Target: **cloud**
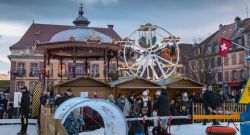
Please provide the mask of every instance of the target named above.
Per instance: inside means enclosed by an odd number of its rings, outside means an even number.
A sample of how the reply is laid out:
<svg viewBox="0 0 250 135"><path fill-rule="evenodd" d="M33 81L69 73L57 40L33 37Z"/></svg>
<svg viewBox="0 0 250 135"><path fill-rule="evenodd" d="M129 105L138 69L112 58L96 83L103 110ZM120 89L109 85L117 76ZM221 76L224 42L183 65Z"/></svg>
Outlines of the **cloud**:
<svg viewBox="0 0 250 135"><path fill-rule="evenodd" d="M9 22L0 22L0 37L3 36L10 37L14 36L15 37L20 36L24 33L27 28L27 26L25 25L19 24L21 23Z"/></svg>
<svg viewBox="0 0 250 135"><path fill-rule="evenodd" d="M100 4L105 6L111 4L116 3L120 0L71 0L69 1L74 1L79 3L83 3L87 5L93 5Z"/></svg>
<svg viewBox="0 0 250 135"><path fill-rule="evenodd" d="M7 56L0 55L0 63L10 63L10 61Z"/></svg>

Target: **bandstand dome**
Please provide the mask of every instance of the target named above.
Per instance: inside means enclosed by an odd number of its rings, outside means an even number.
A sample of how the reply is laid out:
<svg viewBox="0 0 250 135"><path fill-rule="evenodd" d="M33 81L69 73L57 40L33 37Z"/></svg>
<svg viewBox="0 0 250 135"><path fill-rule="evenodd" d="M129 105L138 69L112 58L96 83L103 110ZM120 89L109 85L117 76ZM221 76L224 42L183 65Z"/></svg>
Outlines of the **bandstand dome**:
<svg viewBox="0 0 250 135"><path fill-rule="evenodd" d="M110 43L112 43L112 38L93 29L86 27L77 27L79 28L74 28L62 31L57 33L51 38L49 42L53 42L68 41L73 37L75 41L86 41L91 38L91 39L95 38L101 42Z"/></svg>

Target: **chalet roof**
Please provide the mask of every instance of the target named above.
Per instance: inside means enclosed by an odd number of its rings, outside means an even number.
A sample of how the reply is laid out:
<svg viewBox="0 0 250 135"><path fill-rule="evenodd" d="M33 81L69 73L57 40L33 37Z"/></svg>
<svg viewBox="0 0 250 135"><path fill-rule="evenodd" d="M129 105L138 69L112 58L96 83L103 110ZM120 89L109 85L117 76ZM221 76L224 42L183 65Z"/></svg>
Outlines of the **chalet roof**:
<svg viewBox="0 0 250 135"><path fill-rule="evenodd" d="M134 80L139 80L151 85L152 86L154 86L149 88L151 88L155 87L156 88L164 88L162 87L158 84L154 82L143 78L137 77L127 77L129 78L118 79L120 80L113 81L109 83L110 87L114 87L119 86L126 83L136 81ZM132 88L134 88L132 87L137 88L137 86L136 86L128 86ZM147 87L146 85L145 88ZM126 88L128 88L127 86ZM141 86L140 88L142 88Z"/></svg>
<svg viewBox="0 0 250 135"><path fill-rule="evenodd" d="M172 88L201 88L205 86L205 85L193 80L189 78L163 78L165 79L158 80L154 83L156 83L162 86L166 86ZM178 83L181 81L184 81L189 82L193 85L188 86L185 84L183 85ZM170 86L175 83L179 85L175 86Z"/></svg>
<svg viewBox="0 0 250 135"><path fill-rule="evenodd" d="M80 27L79 26L75 26L59 25L47 24L43 24L33 23L25 33L19 41L10 47L10 49L24 49L28 47L30 47L34 45L36 41L41 42L47 42L57 33L66 30L76 28ZM120 40L121 38L113 29L109 28L90 27L87 27L101 33L115 40Z"/></svg>
<svg viewBox="0 0 250 135"><path fill-rule="evenodd" d="M56 85L55 86L55 87L59 87L67 85L71 83L72 83L86 79L96 82L104 86L108 86L108 84L104 82L101 81L89 76L82 76L84 77L80 77L72 79L62 83L60 83ZM89 84L83 84L86 85L91 85ZM80 85L79 87L81 87Z"/></svg>

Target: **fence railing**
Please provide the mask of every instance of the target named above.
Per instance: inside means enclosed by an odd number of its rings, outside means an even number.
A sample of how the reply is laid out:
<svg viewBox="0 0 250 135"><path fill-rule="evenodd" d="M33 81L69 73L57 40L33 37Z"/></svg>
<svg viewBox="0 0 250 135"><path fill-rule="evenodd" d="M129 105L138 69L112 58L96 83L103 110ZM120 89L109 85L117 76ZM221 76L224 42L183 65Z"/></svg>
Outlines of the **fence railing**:
<svg viewBox="0 0 250 135"><path fill-rule="evenodd" d="M237 112L242 113L240 112L245 112L247 107L246 105L241 105L236 103L226 102L222 105L222 110L228 111L231 112ZM204 108L203 103L192 103L192 115L205 115L205 111ZM204 120L193 120L193 124L195 122L201 122ZM232 119L232 121L239 121L239 119ZM229 121L227 120L219 120L225 122L225 121Z"/></svg>
<svg viewBox="0 0 250 135"><path fill-rule="evenodd" d="M40 123L40 135L68 135L65 129L61 123L59 119L54 119L53 115L51 113L51 109L49 108L47 108L43 106L41 106Z"/></svg>

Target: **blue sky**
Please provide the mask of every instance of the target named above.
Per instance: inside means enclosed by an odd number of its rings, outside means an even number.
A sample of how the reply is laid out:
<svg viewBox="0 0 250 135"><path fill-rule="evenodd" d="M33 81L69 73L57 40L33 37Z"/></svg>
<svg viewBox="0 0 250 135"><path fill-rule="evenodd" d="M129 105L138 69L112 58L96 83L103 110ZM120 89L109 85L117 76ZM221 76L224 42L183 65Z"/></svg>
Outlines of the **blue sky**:
<svg viewBox="0 0 250 135"><path fill-rule="evenodd" d="M196 39L200 37L205 38L217 30L220 24L228 24L233 22L235 17L239 15L242 19L247 17L246 8L250 9L250 0L0 0L0 73L7 73L9 69L10 65L7 55L10 54L9 47L13 44L18 41L31 24L33 20L37 23L72 25L73 20L77 15L79 4L84 3L85 16L91 21L90 26L104 27L108 24L113 24L116 31L122 37L126 37L139 26L148 22L155 24L164 28L171 32L172 34L181 37L181 42L188 43L193 43L193 39Z"/></svg>

